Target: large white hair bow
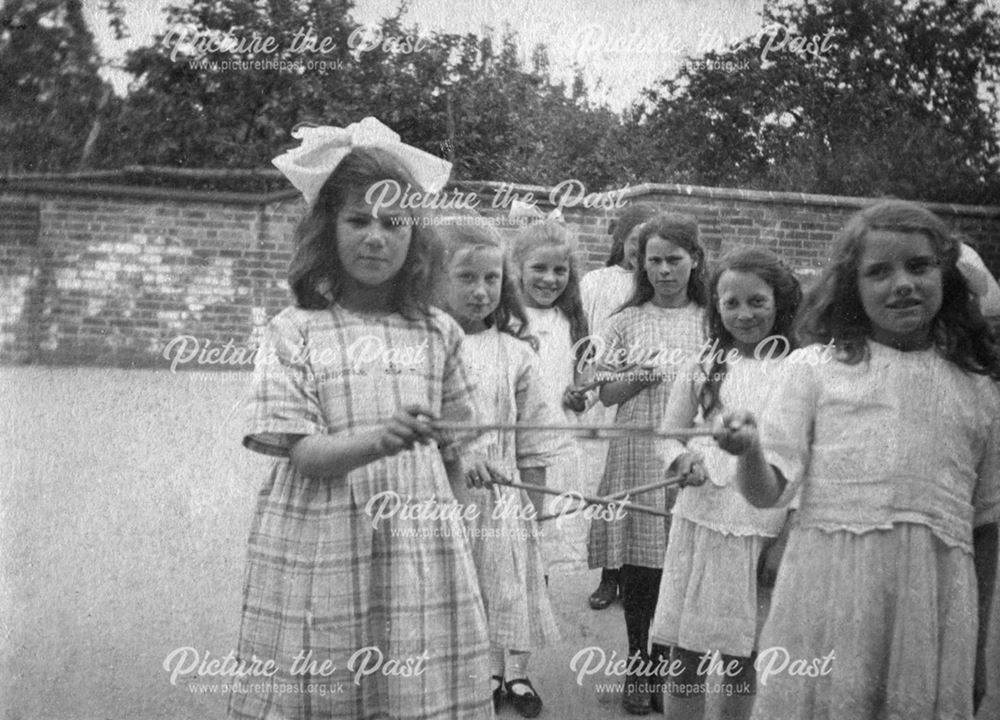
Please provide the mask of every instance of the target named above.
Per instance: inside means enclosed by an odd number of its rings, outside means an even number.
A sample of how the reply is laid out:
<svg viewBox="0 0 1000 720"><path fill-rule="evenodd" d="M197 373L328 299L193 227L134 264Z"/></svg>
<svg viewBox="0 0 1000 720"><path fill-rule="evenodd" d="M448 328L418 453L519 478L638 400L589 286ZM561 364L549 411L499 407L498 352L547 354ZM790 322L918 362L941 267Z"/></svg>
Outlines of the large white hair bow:
<svg viewBox="0 0 1000 720"><path fill-rule="evenodd" d="M422 191L438 193L448 180L452 167L451 163L417 148L402 143L399 135L373 117L367 117L344 128L325 126L300 126L291 133L294 138L301 140L301 145L276 157L271 161L303 195L310 206L314 204L323 185L334 170L354 147L377 147L393 155L412 175Z"/></svg>
<svg viewBox="0 0 1000 720"><path fill-rule="evenodd" d="M1000 287L978 254L970 247L964 243L960 243L960 254L957 264L959 270L964 276L971 290L979 299L982 314L987 317L994 316L1000 316Z"/></svg>
<svg viewBox="0 0 1000 720"><path fill-rule="evenodd" d="M561 222L565 222L564 218L559 207L557 207L547 214L543 213L534 203L528 203L520 200L514 199L511 203L508 215L509 220L524 224L528 224L538 221L542 221L551 220Z"/></svg>

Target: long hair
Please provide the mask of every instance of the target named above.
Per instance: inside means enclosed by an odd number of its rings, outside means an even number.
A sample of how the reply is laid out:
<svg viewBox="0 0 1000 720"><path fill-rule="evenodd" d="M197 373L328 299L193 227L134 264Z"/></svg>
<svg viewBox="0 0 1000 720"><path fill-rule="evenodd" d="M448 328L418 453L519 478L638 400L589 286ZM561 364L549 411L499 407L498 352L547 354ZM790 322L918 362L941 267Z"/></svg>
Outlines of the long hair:
<svg viewBox="0 0 1000 720"><path fill-rule="evenodd" d="M1000 350L996 337L981 314L978 303L957 265L960 249L958 242L935 214L917 204L899 200L884 200L867 207L852 216L838 236L829 262L816 285L807 294L797 324L797 331L801 344L833 342L838 351L838 359L848 364L855 364L868 357L869 350L867 341L872 331L871 323L864 310L858 287L858 272L866 238L869 232L875 230L920 234L927 237L941 269L942 306L932 322L930 335L934 344L944 357L966 371L1000 379Z"/></svg>
<svg viewBox="0 0 1000 720"><path fill-rule="evenodd" d="M436 254L439 259L438 270L435 274L434 295L439 299L443 296L448 279L447 270L451 262L460 251L481 248L498 249L502 254L502 274L498 307L485 318L485 325L529 343L537 352L538 346L537 339L529 334L528 318L523 306L510 260L504 249L504 244L498 232L492 227L484 223L484 219L475 214L438 218L436 236L440 247Z"/></svg>
<svg viewBox="0 0 1000 720"><path fill-rule="evenodd" d="M288 281L299 307L306 309L326 309L336 303L341 294L346 272L340 261L337 250L336 221L339 213L353 194L362 194L375 183L386 180L396 182L408 192L423 192L407 169L392 156L378 148L362 147L353 149L334 170L321 189L316 201L295 230L296 249L289 271ZM428 312L430 299L431 255L432 239L417 211L410 210L411 237L407 255L401 269L392 282L390 304L393 310L411 319Z"/></svg>
<svg viewBox="0 0 1000 720"><path fill-rule="evenodd" d="M640 203L627 206L618 219L609 223L608 233L612 235L612 244L609 256L605 263L606 268L619 265L624 261L624 247L625 241L634 228L654 217L659 211L657 207L649 204Z"/></svg>
<svg viewBox="0 0 1000 720"><path fill-rule="evenodd" d="M707 322L710 342L717 346L718 352L714 353L711 367L706 370L706 379L698 393L698 401L705 419L721 408L720 391L728 369L727 359L730 350L736 346L736 340L724 325L720 309L719 283L722 275L727 271L752 273L769 286L773 292L775 308L774 324L768 334L782 336L787 342L789 351L794 348L792 333L793 324L802 298L802 292L799 281L789 267L770 251L756 248L736 248L725 255L714 267L709 283L709 300L707 308Z"/></svg>
<svg viewBox="0 0 1000 720"><path fill-rule="evenodd" d="M512 248L513 261L519 275L523 275L523 266L534 249L541 248L555 248L564 252L567 259L568 271L567 285L554 304L569 320L571 340L574 347L578 347L578 354L582 354L583 344L577 344L589 335L588 322L583 307L579 282L580 276L575 256L576 244L570 231L560 222L553 220L546 220L528 225L515 236Z"/></svg>
<svg viewBox="0 0 1000 720"><path fill-rule="evenodd" d="M654 237L659 237L685 250L691 257L695 264L691 271L686 291L688 298L699 306L704 307L707 301L706 282L705 252L699 242L698 222L691 216L678 213L662 213L643 224L639 236L639 252L633 294L618 310L641 305L651 300L654 296L655 292L645 270L646 253L649 240Z"/></svg>

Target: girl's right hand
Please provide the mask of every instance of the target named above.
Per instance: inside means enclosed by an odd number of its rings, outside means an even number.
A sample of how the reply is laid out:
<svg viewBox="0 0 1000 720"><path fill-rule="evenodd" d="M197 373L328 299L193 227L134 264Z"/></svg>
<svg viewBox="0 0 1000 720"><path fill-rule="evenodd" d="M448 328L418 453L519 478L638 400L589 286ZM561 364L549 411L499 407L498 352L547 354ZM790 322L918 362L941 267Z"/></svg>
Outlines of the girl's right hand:
<svg viewBox="0 0 1000 720"><path fill-rule="evenodd" d="M405 450L411 450L417 443L427 444L438 439L437 434L429 423L436 418L436 414L424 405L418 404L410 404L399 409L383 427L377 441L380 453L384 456L393 456Z"/></svg>
<svg viewBox="0 0 1000 720"><path fill-rule="evenodd" d="M486 487L495 482L502 484L509 479L498 470L489 462L481 458L476 457L469 460L469 465L466 471L466 478L468 487L473 488L481 488Z"/></svg>
<svg viewBox="0 0 1000 720"><path fill-rule="evenodd" d="M669 473L680 477L680 487L695 487L703 485L709 477L704 466L704 458L699 452L687 451L678 456L671 465Z"/></svg>
<svg viewBox="0 0 1000 720"><path fill-rule="evenodd" d="M752 413L745 411L736 411L717 416L713 422L713 436L720 448L733 455L743 455L752 448L759 445L759 437L756 419Z"/></svg>

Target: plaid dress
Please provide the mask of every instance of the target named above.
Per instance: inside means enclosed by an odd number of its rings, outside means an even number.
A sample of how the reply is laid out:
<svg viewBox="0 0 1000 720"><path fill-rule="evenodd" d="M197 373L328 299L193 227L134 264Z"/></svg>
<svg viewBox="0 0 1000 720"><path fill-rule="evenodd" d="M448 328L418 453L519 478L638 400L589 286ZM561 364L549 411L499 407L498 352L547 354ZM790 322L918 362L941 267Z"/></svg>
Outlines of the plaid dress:
<svg viewBox="0 0 1000 720"><path fill-rule="evenodd" d="M322 312L288 308L271 321L257 366L246 447L278 457L260 493L250 533L238 654L240 663L273 662L272 677L248 677L230 696L230 715L242 718L492 718L486 618L462 519L443 510L456 502L437 446L422 446L357 468L340 478L308 479L297 472L286 457L296 437L315 434L354 435L379 426L406 403L424 403L448 420L476 420L469 383L458 356L462 334L452 319L437 311L419 319L353 313L338 306Z"/></svg>
<svg viewBox="0 0 1000 720"><path fill-rule="evenodd" d="M517 651L531 651L558 642L559 633L545 584L538 522L524 512L533 506L525 491L508 487L495 486L468 491L480 512L471 522L473 555L478 570L487 614L491 643L495 646ZM492 328L465 338L462 347L462 362L477 379L476 400L486 418L493 422L547 424L558 422L541 394L538 370L538 360L528 343ZM515 482L520 481L519 468L546 467L556 459L554 437L548 433L492 431L483 436L474 447L486 457L490 464Z"/></svg>
<svg viewBox="0 0 1000 720"><path fill-rule="evenodd" d="M629 364L629 359L642 360L658 350L661 364L668 376L661 382L645 389L617 407L616 423L658 426L664 414L672 385L679 370L688 366L702 349L704 340L703 309L692 303L682 308L661 308L648 302L638 307L630 307L611 317L602 337L606 343L605 352L598 360L601 372L615 372ZM654 568L662 567L670 523L670 519L648 514L628 512L622 519L611 521L596 519L592 521L588 543L588 563L591 568L618 568L625 564ZM597 494L603 496L660 480L665 474L656 452L656 440L649 436L628 436L611 439L605 470ZM669 487L632 497L632 502L666 510L671 509L677 490Z"/></svg>

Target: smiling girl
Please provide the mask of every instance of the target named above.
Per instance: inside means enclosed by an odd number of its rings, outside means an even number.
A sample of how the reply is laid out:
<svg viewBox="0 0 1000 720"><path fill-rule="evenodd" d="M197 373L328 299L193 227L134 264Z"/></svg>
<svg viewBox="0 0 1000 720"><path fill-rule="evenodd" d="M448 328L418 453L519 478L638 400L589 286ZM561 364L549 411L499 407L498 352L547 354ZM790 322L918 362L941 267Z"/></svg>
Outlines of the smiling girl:
<svg viewBox="0 0 1000 720"><path fill-rule="evenodd" d="M461 356L477 380L474 396L489 423L552 424L554 414L545 401L538 373L539 360L532 347L534 339L525 335L525 315L497 232L485 225L443 224L440 231L445 256L440 302L466 333ZM529 653L558 640L558 632L546 588L538 531L532 502L524 491L496 485L490 490L469 491L467 499L479 508L471 543L485 602L491 641L490 660L495 708L506 698L523 717L536 717L542 709L542 700L527 675ZM492 431L477 446L486 456L489 475L545 486L547 468L554 459L554 439L543 433L524 431L508 432Z"/></svg>
<svg viewBox="0 0 1000 720"><path fill-rule="evenodd" d="M587 397L575 388L582 378L581 366L587 349L584 341L589 333L581 302L577 267L573 253L576 249L575 238L563 223L555 220L545 220L528 226L518 233L512 247L512 258L518 276L530 331L539 340L540 376L545 400L553 408L561 412L567 422L576 422L587 405ZM547 566L550 571L558 564L581 564L585 563L588 522L582 515L566 514L544 528L543 551ZM586 494L593 492L597 478L583 472L579 440L566 435L557 461L549 470L548 483L555 488ZM550 499L550 510L557 504Z"/></svg>
<svg viewBox="0 0 1000 720"><path fill-rule="evenodd" d="M759 603L758 566L766 552L781 553L775 542L785 522L786 509L754 509L733 485L737 461L707 440L695 439L685 445L675 440L664 441L660 450L669 473L682 475L691 483L680 491L675 505L651 636L656 642L672 646L671 658L679 672L668 685L664 715L677 720L697 720L705 715L706 673L698 671L703 655L717 653L730 672L709 674L710 686L722 689L717 704L720 717L734 720L749 717L754 690L753 652L757 644ZM711 276L708 312L709 339L713 350L711 357L698 359L677 376L662 424L666 429L704 426L728 407L761 411L780 386L775 383L778 360L756 359L758 344L775 335L788 339L802 293L794 274L771 252L750 248L734 250L722 259Z"/></svg>
<svg viewBox="0 0 1000 720"><path fill-rule="evenodd" d="M661 214L643 225L638 237L638 253L634 292L622 310L612 317L603 337L610 362L599 363L599 371L613 375L623 370L628 356L647 358L646 364L637 371L625 373L605 383L599 394L604 405L617 405L616 424L658 425L661 421L678 367L656 363L655 354L694 358L704 342L703 309L706 300L704 252L698 241L698 223L688 215ZM657 645L649 652L649 628L655 609L670 520L647 514L630 514L618 521L593 520L587 549L590 568L620 568L629 657L634 659L633 667L646 669L666 660L666 648ZM652 436L630 435L610 441L607 463L597 495L604 496L660 480L663 475ZM648 714L652 703L660 704L654 676L637 671L629 674L622 703L629 713ZM662 489L636 496L636 502L667 510L672 505L674 494Z"/></svg>
<svg viewBox="0 0 1000 720"><path fill-rule="evenodd" d="M997 524L1000 514L1000 352L957 265L960 247L941 220L918 204L885 200L854 215L838 238L831 261L806 301L801 323L802 337L816 344L794 351L783 364L782 392L772 398L759 427L752 413L737 410L721 417L716 435L721 448L738 455L737 484L746 498L759 508L783 504L801 487L800 501L760 645L782 647L794 659L833 656L832 671L823 678L781 673L762 685L753 713L760 718L971 718L986 689L985 643L997 558ZM837 350L832 362L824 362L821 344L832 341Z"/></svg>

